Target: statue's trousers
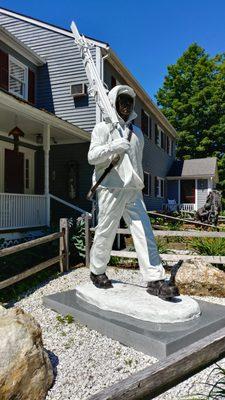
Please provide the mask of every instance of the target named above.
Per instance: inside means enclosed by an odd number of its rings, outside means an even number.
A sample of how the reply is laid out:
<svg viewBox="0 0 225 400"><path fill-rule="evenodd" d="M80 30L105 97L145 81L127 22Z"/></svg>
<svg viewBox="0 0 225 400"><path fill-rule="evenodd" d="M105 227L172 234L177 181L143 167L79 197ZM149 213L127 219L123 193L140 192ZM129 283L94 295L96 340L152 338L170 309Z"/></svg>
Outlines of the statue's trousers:
<svg viewBox="0 0 225 400"><path fill-rule="evenodd" d="M143 281L153 281L165 278L165 271L163 267L159 256L157 247L149 218L146 212L146 208L143 199L142 191L135 189L119 189L100 188L97 190L99 211L98 214L98 224L95 231L94 239L90 255L90 268L93 273L98 275L104 273L108 264L112 247L121 217L123 217L132 235L134 244Z"/></svg>

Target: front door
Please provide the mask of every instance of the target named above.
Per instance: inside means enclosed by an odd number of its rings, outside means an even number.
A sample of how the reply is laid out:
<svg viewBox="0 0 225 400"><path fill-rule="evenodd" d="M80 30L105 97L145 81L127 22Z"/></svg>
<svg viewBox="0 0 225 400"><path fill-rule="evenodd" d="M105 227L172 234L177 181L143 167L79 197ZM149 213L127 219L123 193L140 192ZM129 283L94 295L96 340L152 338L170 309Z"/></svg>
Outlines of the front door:
<svg viewBox="0 0 225 400"><path fill-rule="evenodd" d="M195 180L181 180L181 203L190 203L195 204Z"/></svg>
<svg viewBox="0 0 225 400"><path fill-rule="evenodd" d="M5 149L5 192L10 193L24 193L24 154L13 150Z"/></svg>

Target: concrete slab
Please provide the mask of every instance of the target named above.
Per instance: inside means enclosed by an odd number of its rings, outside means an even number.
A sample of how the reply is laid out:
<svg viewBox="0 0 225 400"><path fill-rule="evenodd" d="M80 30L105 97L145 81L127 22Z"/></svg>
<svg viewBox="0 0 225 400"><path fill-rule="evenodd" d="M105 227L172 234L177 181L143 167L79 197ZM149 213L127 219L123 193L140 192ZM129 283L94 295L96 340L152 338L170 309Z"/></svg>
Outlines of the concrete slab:
<svg viewBox="0 0 225 400"><path fill-rule="evenodd" d="M187 322L169 324L167 323L157 323L144 321L115 312L101 310L97 307L87 303L80 299L76 294L76 290L71 290L65 292L52 294L43 298L43 304L47 307L63 315L70 314L78 321L85 325L89 328L98 331L104 335L120 342L125 345L135 348L137 350L160 359L162 359L175 352L191 344L224 327L225 327L225 307L203 301L198 301L202 313L200 317Z"/></svg>

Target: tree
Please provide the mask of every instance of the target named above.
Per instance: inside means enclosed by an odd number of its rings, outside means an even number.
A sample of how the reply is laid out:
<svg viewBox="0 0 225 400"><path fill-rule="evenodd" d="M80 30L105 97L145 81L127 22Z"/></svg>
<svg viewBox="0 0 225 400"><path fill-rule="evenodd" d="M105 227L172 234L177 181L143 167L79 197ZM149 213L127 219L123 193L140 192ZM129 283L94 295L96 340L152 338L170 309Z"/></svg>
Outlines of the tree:
<svg viewBox="0 0 225 400"><path fill-rule="evenodd" d="M168 66L168 73L164 80L163 86L159 90L156 96L158 105L171 123L177 131L177 157L181 159L208 157L216 156L218 159L218 166L220 183L220 187L225 194L225 55L221 54L211 58L202 48L195 43L189 47L177 61L176 64Z"/></svg>

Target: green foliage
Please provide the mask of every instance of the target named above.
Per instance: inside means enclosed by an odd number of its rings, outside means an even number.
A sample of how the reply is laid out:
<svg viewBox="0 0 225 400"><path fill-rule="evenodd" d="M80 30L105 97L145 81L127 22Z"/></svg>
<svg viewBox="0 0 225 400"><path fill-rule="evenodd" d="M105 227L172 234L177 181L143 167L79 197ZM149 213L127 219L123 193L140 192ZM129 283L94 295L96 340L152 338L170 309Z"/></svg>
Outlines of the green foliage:
<svg viewBox="0 0 225 400"><path fill-rule="evenodd" d="M30 268L58 255L58 240L54 240L54 241L47 243L28 249L6 256L0 258L0 281L5 280L17 274L21 273ZM56 266L52 266L29 277L23 280L0 291L0 302L7 302L11 301L20 300L21 298L27 290L31 290L38 285L44 280L58 276L58 270L59 268L57 264ZM46 231L47 235L52 232Z"/></svg>
<svg viewBox="0 0 225 400"><path fill-rule="evenodd" d="M125 359L125 362L126 366L132 367L131 366L133 362L133 359Z"/></svg>
<svg viewBox="0 0 225 400"><path fill-rule="evenodd" d="M182 222L180 221L170 220L167 224L168 229L171 230L180 230L180 229L182 226Z"/></svg>
<svg viewBox="0 0 225 400"><path fill-rule="evenodd" d="M33 290L40 284L48 279L52 279L56 278L61 274L58 270L58 264L57 266L49 268L29 277L18 283L1 290L0 295L0 302L5 303L11 302L18 301L27 295L27 291L29 290L30 292Z"/></svg>
<svg viewBox="0 0 225 400"><path fill-rule="evenodd" d="M218 378L219 378L215 384L212 387L208 395L208 399L212 400L221 399L225 398L225 369L220 366L217 363L217 367L212 371L216 371L218 374Z"/></svg>
<svg viewBox="0 0 225 400"><path fill-rule="evenodd" d="M174 65L169 65L167 75L164 80L163 86L159 90L156 96L158 105L160 106L163 112L178 132L177 143L177 157L183 159L207 157L217 157L220 183L219 187L225 194L225 143L224 139L225 123L225 54L217 55L211 58L202 47L193 42Z"/></svg>
<svg viewBox="0 0 225 400"><path fill-rule="evenodd" d="M85 222L83 218L78 218L77 220L71 219L69 220L70 228L70 245L75 247L78 253L81 258L85 258Z"/></svg>
<svg viewBox="0 0 225 400"><path fill-rule="evenodd" d="M158 252L161 253L168 253L168 249L166 245L165 244L164 240L162 238L156 237L156 241L158 249Z"/></svg>
<svg viewBox="0 0 225 400"><path fill-rule="evenodd" d="M128 268L133 268L137 267L137 261L136 259L120 257L116 256L111 256L110 259L109 265L112 266L118 267L120 266ZM135 251L135 249L133 248L126 249L130 251Z"/></svg>
<svg viewBox="0 0 225 400"><path fill-rule="evenodd" d="M208 378L208 381L212 373L213 375L216 371L217 378L217 382L216 380L215 384L211 384L208 382L205 383L206 388L210 387L208 394L201 394L191 395L186 397L182 397L183 400L217 400L224 399L225 397L225 369L220 366L220 365L216 364L216 366L212 371Z"/></svg>
<svg viewBox="0 0 225 400"><path fill-rule="evenodd" d="M208 255L217 256L219 255L224 256L225 254L225 238L193 238L190 242L191 247L196 250L199 254L204 255Z"/></svg>
<svg viewBox="0 0 225 400"><path fill-rule="evenodd" d="M59 322L63 324L67 323L70 324L74 322L74 317L72 315L68 314L65 316L57 315L56 318Z"/></svg>
<svg viewBox="0 0 225 400"><path fill-rule="evenodd" d="M109 265L113 266L117 266L121 264L122 260L121 257L115 256L111 256L110 259Z"/></svg>

